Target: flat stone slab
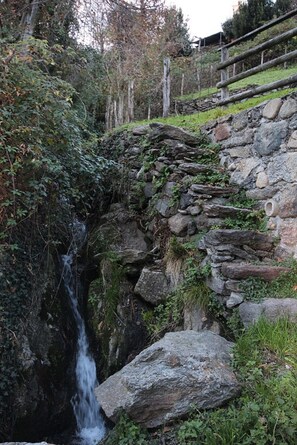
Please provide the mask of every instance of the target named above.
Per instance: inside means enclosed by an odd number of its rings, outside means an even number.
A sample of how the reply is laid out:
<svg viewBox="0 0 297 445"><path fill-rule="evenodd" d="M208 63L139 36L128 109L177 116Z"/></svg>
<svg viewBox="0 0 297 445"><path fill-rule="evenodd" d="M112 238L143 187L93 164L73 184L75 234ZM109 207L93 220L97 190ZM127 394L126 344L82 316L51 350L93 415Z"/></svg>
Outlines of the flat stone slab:
<svg viewBox="0 0 297 445"><path fill-rule="evenodd" d="M211 217L227 217L238 216L239 214L243 215L247 215L251 213L250 209L239 208L231 206L215 205L207 204L203 206L204 213L208 216Z"/></svg>
<svg viewBox="0 0 297 445"><path fill-rule="evenodd" d="M179 142L184 143L191 146L197 146L199 143L199 139L194 135L185 131L178 127L173 126L160 123L153 123L149 125L152 130L148 138L152 141L157 142L168 139L178 140Z"/></svg>
<svg viewBox="0 0 297 445"><path fill-rule="evenodd" d="M236 246L248 246L256 250L271 251L274 246L272 237L263 233L258 232L250 230L230 229L219 229L217 230L210 230L202 239L199 246L206 248L215 246L219 246L225 244L230 244Z"/></svg>
<svg viewBox="0 0 297 445"><path fill-rule="evenodd" d="M95 393L100 405L109 419L115 422L119 419L120 413L124 410L132 420L148 428L154 428L183 417L191 412L194 406L199 409L213 408L222 405L239 394L240 386L231 367L232 343L216 334L209 331L197 332L191 330L169 333L162 339L143 351L131 362L96 388Z"/></svg>
<svg viewBox="0 0 297 445"><path fill-rule="evenodd" d="M261 278L266 281L271 281L279 277L283 273L290 272L290 268L276 266L262 265L255 265L246 263L242 264L232 263L226 263L222 265L221 272L225 277L232 279L238 280L242 279L246 279L250 277L256 277Z"/></svg>
<svg viewBox="0 0 297 445"><path fill-rule="evenodd" d="M193 184L190 188L194 193L213 196L229 196L238 192L238 188L234 187L224 187L205 185L197 184Z"/></svg>

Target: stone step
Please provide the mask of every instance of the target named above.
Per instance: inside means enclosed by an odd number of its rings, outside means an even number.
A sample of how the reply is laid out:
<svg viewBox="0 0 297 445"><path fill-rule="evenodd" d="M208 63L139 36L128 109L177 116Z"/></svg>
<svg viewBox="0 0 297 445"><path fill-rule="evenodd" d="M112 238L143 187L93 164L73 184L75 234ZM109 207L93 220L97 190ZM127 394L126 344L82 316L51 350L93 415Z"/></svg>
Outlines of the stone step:
<svg viewBox="0 0 297 445"><path fill-rule="evenodd" d="M197 194L207 195L212 196L229 196L238 193L238 188L234 187L223 187L207 185L197 184L193 184L191 187L191 191Z"/></svg>
<svg viewBox="0 0 297 445"><path fill-rule="evenodd" d="M271 252L273 250L274 246L273 238L266 234L259 232L250 230L230 229L218 229L216 230L210 230L202 239L199 244L199 248L204 249L212 247L219 246L226 244L231 244L235 246L246 246L250 247L255 250Z"/></svg>
<svg viewBox="0 0 297 445"><path fill-rule="evenodd" d="M277 266L263 265L258 265L246 263L236 263L223 263L221 270L222 275L229 279L238 280L242 279L246 279L250 277L255 277L260 278L266 281L272 281L277 278L283 273L290 272L291 268Z"/></svg>

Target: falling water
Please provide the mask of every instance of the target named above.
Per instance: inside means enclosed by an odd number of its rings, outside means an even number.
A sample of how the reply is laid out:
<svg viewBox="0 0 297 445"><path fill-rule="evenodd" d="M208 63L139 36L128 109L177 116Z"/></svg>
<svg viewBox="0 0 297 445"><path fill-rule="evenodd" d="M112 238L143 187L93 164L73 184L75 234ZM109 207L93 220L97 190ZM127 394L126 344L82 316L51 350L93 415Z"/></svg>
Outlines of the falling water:
<svg viewBox="0 0 297 445"><path fill-rule="evenodd" d="M76 224L79 230L76 230L76 237L79 233L79 238L73 242L74 247L71 248L69 254L62 256L63 268L63 278L66 290L69 297L72 310L77 327L78 338L77 343L76 376L77 392L72 400L72 404L77 424L77 433L80 445L95 445L105 436L105 428L104 421L101 415L99 406L94 394L94 388L97 383L95 362L89 351L89 345L84 321L79 310L78 299L75 276L73 272L74 267L73 263L78 249L77 242L82 243L85 237L85 226Z"/></svg>

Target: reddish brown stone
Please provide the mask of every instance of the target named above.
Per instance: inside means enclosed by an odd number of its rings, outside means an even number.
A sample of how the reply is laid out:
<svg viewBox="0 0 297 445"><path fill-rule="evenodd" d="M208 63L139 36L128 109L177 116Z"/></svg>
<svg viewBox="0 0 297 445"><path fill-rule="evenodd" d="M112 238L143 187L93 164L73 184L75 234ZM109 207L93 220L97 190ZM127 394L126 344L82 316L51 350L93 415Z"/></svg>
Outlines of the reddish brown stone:
<svg viewBox="0 0 297 445"><path fill-rule="evenodd" d="M228 278L237 280L240 279L246 279L250 277L256 277L261 278L266 281L271 281L279 277L282 273L286 272L290 272L290 268L283 267L264 265L255 265L244 263L245 264L228 263L224 263L222 267L221 271L224 276Z"/></svg>
<svg viewBox="0 0 297 445"><path fill-rule="evenodd" d="M226 123L222 123L224 124L219 124L215 129L214 135L217 142L228 139L229 138L231 134L231 130L229 125Z"/></svg>

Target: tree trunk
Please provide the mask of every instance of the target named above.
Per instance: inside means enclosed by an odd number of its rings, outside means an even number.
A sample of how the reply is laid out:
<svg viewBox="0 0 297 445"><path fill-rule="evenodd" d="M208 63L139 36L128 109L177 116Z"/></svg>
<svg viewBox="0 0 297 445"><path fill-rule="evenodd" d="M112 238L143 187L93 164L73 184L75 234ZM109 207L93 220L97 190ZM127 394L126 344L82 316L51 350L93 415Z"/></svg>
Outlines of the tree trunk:
<svg viewBox="0 0 297 445"><path fill-rule="evenodd" d="M134 120L134 80L129 80L128 85L128 122L130 122Z"/></svg>
<svg viewBox="0 0 297 445"><path fill-rule="evenodd" d="M21 30L21 40L25 40L32 36L33 36L39 10L39 9L41 2L40 0L28 0L23 14L21 20L20 24Z"/></svg>
<svg viewBox="0 0 297 445"><path fill-rule="evenodd" d="M170 108L170 57L169 59L168 57L164 59L164 70L163 89L163 117L168 117Z"/></svg>

